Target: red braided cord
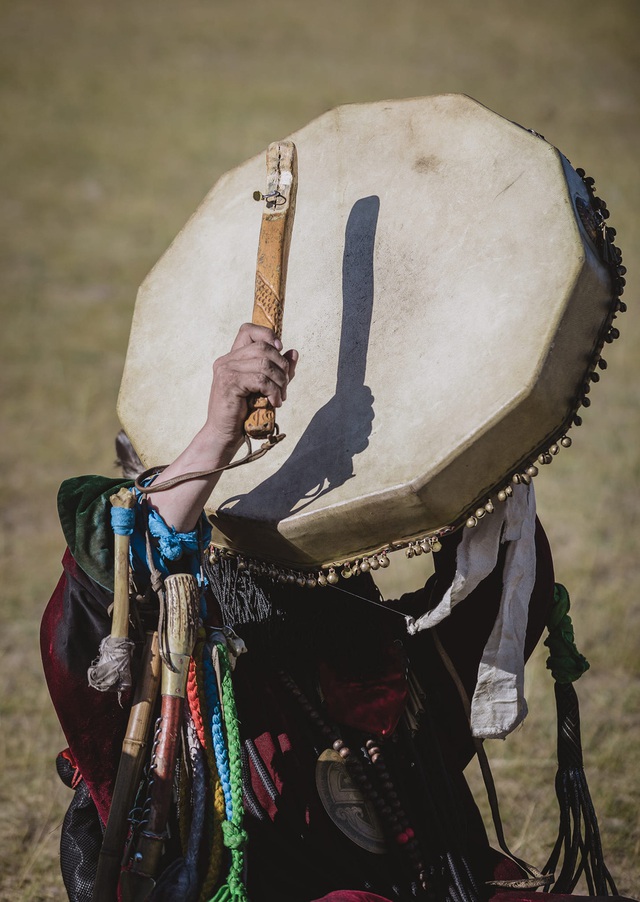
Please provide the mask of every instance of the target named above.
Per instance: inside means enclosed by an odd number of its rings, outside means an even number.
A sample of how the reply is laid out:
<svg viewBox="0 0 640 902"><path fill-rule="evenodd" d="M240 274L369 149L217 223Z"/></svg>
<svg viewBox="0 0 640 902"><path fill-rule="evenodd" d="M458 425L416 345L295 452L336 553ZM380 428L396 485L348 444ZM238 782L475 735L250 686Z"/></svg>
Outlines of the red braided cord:
<svg viewBox="0 0 640 902"><path fill-rule="evenodd" d="M187 696L191 714L201 746L206 749L207 745L206 740L206 734L201 712L196 669L196 660L201 654L203 642L198 640L189 664L187 687Z"/></svg>

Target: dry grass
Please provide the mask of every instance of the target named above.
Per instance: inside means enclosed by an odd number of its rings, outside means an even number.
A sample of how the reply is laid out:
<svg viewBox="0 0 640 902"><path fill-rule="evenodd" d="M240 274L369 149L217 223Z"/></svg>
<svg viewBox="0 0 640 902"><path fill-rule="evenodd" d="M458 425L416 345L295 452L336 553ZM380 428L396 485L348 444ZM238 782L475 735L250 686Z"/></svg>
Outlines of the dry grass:
<svg viewBox="0 0 640 902"><path fill-rule="evenodd" d="M0 899L63 900L57 868L57 830L68 798L53 771L53 757L63 743L43 687L37 649L38 618L56 579L62 546L55 515L55 492L60 479L79 472L111 472L115 401L135 291L141 279L220 173L336 103L460 90L541 133L597 178L599 190L609 203L630 270L628 296L632 310L576 447L539 480L539 504L554 545L559 576L572 588L578 636L594 667L581 683L588 772L601 817L610 866L627 894L640 888L638 801L640 665L638 653L640 568L636 546L639 507L638 406L636 398L640 320L632 308L637 289L639 184L637 176L640 8L636 1L473 0L411 0L273 1L121 0L4 0L0 7L2 126L0 213L3 227L0 356L2 363L3 442L0 450L3 602L0 637L3 689L0 713ZM546 856L552 832L553 729L547 677L539 657L529 677L532 714L521 731L493 753L510 839L520 852L539 862Z"/></svg>

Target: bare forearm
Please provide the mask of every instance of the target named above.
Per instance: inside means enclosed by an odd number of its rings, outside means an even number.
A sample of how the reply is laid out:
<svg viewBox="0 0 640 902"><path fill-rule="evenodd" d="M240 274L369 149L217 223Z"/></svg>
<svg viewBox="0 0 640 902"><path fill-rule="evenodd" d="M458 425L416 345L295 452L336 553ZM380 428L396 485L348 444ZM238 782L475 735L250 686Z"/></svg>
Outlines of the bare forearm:
<svg viewBox="0 0 640 902"><path fill-rule="evenodd" d="M150 506L158 512L169 526L173 526L179 533L194 530L206 502L222 474L216 473L202 479L190 480L167 490L150 495L149 500ZM205 426L173 463L156 478L158 484L187 473L223 467L230 462L241 443L230 446L219 438L210 427Z"/></svg>

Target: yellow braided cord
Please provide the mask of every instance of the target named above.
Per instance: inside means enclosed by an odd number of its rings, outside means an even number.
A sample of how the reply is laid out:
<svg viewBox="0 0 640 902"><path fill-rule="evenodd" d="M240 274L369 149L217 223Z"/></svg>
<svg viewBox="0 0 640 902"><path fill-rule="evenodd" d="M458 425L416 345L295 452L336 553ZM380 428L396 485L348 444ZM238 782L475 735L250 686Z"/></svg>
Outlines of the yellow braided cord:
<svg viewBox="0 0 640 902"><path fill-rule="evenodd" d="M211 811L210 821L213 834L213 839L208 870L199 898L199 902L207 902L220 878L224 848L222 829L222 823L225 817L225 805L222 784L216 772L216 777L213 792L213 807Z"/></svg>
<svg viewBox="0 0 640 902"><path fill-rule="evenodd" d="M224 850L222 827L222 822L225 816L224 795L216 764L210 725L210 717L202 716L201 720L204 727L206 740L204 746L209 776L209 784L213 805L207 805L208 834L211 838L211 845L208 868L199 897L199 902L206 902L209 898L220 877ZM195 662L197 693L201 713L207 711L204 687L204 677L202 663L202 655L205 644L199 642Z"/></svg>

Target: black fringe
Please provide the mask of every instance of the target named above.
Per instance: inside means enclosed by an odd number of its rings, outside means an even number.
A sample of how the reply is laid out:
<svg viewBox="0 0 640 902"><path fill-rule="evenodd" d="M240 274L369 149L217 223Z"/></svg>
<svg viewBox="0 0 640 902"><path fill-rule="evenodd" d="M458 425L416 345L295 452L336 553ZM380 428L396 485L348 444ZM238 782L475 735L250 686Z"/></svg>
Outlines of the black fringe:
<svg viewBox="0 0 640 902"><path fill-rule="evenodd" d="M606 896L617 895L617 889L604 860L597 819L584 772L580 730L580 719L578 698L572 683L555 683L558 730L558 769L555 783L560 815L558 837L550 857L544 869L544 873L554 873L562 856L561 868L551 892L571 894L580 877L584 873L590 895Z"/></svg>

